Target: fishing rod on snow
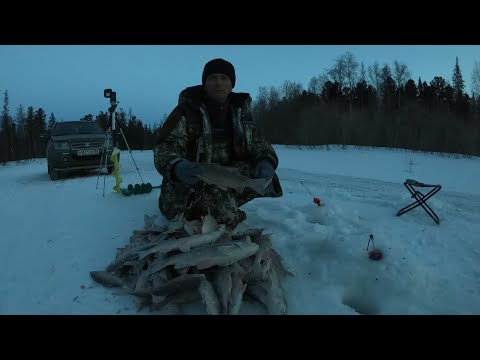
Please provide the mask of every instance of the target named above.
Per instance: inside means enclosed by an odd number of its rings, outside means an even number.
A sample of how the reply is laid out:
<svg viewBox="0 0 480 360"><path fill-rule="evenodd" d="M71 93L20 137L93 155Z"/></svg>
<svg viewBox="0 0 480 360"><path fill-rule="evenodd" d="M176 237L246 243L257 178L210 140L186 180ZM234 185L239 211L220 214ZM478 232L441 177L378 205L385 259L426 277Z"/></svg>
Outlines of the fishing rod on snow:
<svg viewBox="0 0 480 360"><path fill-rule="evenodd" d="M312 197L313 198L313 202L318 206L322 206L324 205L321 201L320 197L314 197L307 187L305 185L299 178L298 180Z"/></svg>

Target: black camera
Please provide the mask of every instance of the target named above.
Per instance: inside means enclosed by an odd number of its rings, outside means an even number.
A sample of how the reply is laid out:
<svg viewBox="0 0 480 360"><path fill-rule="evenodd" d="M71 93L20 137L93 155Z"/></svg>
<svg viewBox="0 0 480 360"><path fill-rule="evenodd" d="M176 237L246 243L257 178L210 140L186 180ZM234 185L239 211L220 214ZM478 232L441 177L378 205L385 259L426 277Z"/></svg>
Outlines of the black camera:
<svg viewBox="0 0 480 360"><path fill-rule="evenodd" d="M105 89L104 92L104 97L106 98L110 98L111 103L112 102L116 102L116 92L112 91L112 89Z"/></svg>

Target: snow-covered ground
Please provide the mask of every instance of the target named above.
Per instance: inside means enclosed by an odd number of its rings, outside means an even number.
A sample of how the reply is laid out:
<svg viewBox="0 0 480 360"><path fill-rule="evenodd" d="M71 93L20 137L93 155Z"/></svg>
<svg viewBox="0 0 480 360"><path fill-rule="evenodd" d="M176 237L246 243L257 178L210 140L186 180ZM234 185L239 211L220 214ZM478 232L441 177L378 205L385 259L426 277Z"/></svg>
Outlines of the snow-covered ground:
<svg viewBox="0 0 480 360"><path fill-rule="evenodd" d="M337 147L310 149L275 145L280 162L278 172L284 192L284 197L256 199L243 207L248 219L237 228L263 227L272 235L273 245L295 277L286 279L285 285L290 314L480 314L480 186L480 158L468 158L395 150L348 147L343 149ZM0 260L4 270L0 274L0 314L138 314L133 297L117 295L93 281L88 272L103 269L115 256L116 248L125 246L133 230L144 228L144 215L160 215L157 207L159 188L150 193L127 197L113 191L114 176L76 175L54 182L49 179L45 158L32 161L12 162L0 167ZM397 211L413 201L403 183L408 178L426 183L442 185L442 190L428 201L441 220L438 226L420 206L398 218ZM133 151L133 156L145 183L160 185L161 177L154 168L152 151ZM142 182L129 152L123 151L121 157L122 187ZM370 234L374 235L374 243L385 255L380 261L371 261L366 250ZM260 305L244 305L241 314L263 313ZM206 313L204 306L183 307L186 313ZM311 197L320 197L325 206L317 207Z"/></svg>

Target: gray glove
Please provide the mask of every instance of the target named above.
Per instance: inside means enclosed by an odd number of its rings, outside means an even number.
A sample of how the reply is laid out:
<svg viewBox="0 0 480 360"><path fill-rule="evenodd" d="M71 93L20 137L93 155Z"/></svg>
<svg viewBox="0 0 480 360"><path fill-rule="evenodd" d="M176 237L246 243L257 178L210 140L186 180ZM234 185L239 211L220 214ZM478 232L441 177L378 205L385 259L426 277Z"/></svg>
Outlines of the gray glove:
<svg viewBox="0 0 480 360"><path fill-rule="evenodd" d="M256 166L254 174L255 178L259 179L260 178L267 178L269 179L273 177L275 173L275 170L273 164L268 160L264 159L260 161L259 162Z"/></svg>
<svg viewBox="0 0 480 360"><path fill-rule="evenodd" d="M175 177L180 181L188 185L194 185L201 180L195 176L201 174L201 169L200 165L196 162L191 162L187 160L182 160L176 164L174 168Z"/></svg>

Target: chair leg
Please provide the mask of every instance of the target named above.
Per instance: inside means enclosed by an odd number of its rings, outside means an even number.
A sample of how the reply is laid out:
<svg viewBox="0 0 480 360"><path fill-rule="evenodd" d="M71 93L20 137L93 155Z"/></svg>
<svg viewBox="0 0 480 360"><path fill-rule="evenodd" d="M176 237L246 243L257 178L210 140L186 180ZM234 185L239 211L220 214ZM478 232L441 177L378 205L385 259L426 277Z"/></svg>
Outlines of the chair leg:
<svg viewBox="0 0 480 360"><path fill-rule="evenodd" d="M404 184L413 197L417 201L403 208L397 212L397 217L419 206L421 206L434 221L438 224L440 223L439 217L437 215L426 202L426 201L442 188L439 186L435 186L428 194L424 195L419 191L415 190L412 185L405 183Z"/></svg>
<svg viewBox="0 0 480 360"><path fill-rule="evenodd" d="M418 191L417 193L419 197L422 197L420 199L416 197L417 201L418 201L420 206L422 206L422 207L433 220L438 224L440 223L438 216L436 214L431 208L425 201L426 196L425 196L420 192Z"/></svg>

